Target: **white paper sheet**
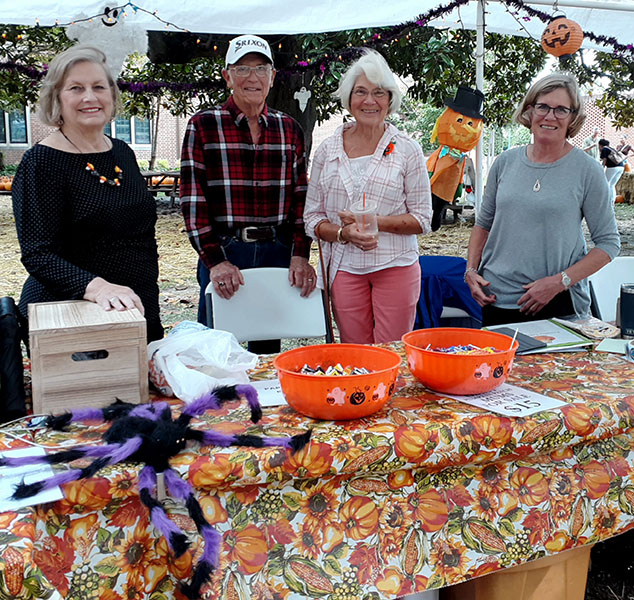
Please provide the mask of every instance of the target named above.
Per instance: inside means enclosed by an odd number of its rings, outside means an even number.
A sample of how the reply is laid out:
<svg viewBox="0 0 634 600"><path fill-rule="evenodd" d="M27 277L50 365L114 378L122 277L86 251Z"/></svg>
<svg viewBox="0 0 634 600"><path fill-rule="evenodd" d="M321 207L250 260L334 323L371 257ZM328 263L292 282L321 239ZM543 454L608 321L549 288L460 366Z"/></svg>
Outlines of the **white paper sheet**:
<svg viewBox="0 0 634 600"><path fill-rule="evenodd" d="M55 475L50 465L32 465L19 467L0 467L0 512L14 511L24 507L58 500L63 498L63 494L59 486L43 491L36 495L22 500L11 499L15 486L23 481L27 483L33 483ZM45 455L44 448L30 447L1 452L0 456L7 458L13 458L27 456L40 456Z"/></svg>
<svg viewBox="0 0 634 600"><path fill-rule="evenodd" d="M496 413L508 416L521 417L533 414L545 410L556 409L566 405L563 401L547 397L532 391L523 389L516 386L505 383L488 393L467 396L445 395L461 402L489 410Z"/></svg>
<svg viewBox="0 0 634 600"><path fill-rule="evenodd" d="M622 339L606 338L599 343L595 348L595 351L603 352L614 353L625 355L626 351L627 340Z"/></svg>
<svg viewBox="0 0 634 600"><path fill-rule="evenodd" d="M258 393L259 402L262 407L268 407L279 406L287 404L281 388L280 381L277 379L254 381L249 384L254 387Z"/></svg>

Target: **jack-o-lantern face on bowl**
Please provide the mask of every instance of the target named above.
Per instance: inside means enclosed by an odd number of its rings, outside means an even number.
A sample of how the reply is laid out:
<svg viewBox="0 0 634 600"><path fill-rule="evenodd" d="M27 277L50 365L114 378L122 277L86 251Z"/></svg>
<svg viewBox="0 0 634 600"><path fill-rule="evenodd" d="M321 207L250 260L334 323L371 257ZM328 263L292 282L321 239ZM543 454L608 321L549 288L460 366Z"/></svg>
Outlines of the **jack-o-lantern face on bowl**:
<svg viewBox="0 0 634 600"><path fill-rule="evenodd" d="M541 42L542 48L548 53L557 57L574 53L580 48L584 38L583 32L578 23L564 17L556 17L548 25L542 35Z"/></svg>

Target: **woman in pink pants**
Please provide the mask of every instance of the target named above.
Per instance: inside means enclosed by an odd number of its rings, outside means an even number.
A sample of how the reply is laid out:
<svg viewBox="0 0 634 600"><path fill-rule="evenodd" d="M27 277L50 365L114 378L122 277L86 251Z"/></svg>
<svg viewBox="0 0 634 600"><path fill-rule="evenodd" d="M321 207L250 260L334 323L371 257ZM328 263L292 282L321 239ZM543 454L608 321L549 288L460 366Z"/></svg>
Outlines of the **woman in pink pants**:
<svg viewBox="0 0 634 600"><path fill-rule="evenodd" d="M430 232L431 208L430 185L422 151L419 144L385 120L386 115L399 109L402 95L385 60L377 52L367 51L343 76L336 94L355 120L341 127L317 149L313 162L304 215L307 234L320 239L329 276L325 283L320 269L318 275L318 286L330 285L334 313L342 342L375 343L397 340L413 326L420 287L417 234ZM349 206L363 199L378 206L378 234L361 231L355 222Z"/></svg>

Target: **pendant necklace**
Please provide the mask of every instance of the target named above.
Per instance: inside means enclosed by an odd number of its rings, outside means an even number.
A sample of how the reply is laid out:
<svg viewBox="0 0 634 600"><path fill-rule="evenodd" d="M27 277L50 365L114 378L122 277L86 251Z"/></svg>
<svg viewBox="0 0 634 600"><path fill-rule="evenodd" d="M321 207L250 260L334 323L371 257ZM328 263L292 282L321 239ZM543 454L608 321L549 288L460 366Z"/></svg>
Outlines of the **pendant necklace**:
<svg viewBox="0 0 634 600"><path fill-rule="evenodd" d="M542 174L542 175L537 178L534 185L533 186L532 190L536 193L540 192L542 186L542 182L544 179L547 173L552 169L554 165L552 165L546 169Z"/></svg>
<svg viewBox="0 0 634 600"><path fill-rule="evenodd" d="M114 166L115 176L113 179L109 179L98 172L92 163L87 162L85 168L92 176L96 177L101 184L105 183L114 187L119 187L123 178L123 170L117 165ZM82 155L86 154L81 151L73 141L65 134L60 127L59 130L63 137Z"/></svg>
<svg viewBox="0 0 634 600"><path fill-rule="evenodd" d="M533 192L537 193L540 192L542 184L543 179L550 169L552 169L554 165L554 162L551 166L544 170L544 171L541 176L538 176L532 188ZM531 161L534 162L536 161Z"/></svg>

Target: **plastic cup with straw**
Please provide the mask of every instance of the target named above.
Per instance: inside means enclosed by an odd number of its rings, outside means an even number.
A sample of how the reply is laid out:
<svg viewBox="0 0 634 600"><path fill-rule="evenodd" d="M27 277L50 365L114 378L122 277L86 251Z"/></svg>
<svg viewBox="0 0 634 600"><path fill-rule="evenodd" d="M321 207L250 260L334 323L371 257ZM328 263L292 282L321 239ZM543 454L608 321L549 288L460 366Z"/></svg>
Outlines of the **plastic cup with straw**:
<svg viewBox="0 0 634 600"><path fill-rule="evenodd" d="M378 207L376 202L366 201L366 195L364 192L362 200L355 202L350 208L350 209L354 216L356 224L360 231L374 235L378 235L378 228L377 213Z"/></svg>

